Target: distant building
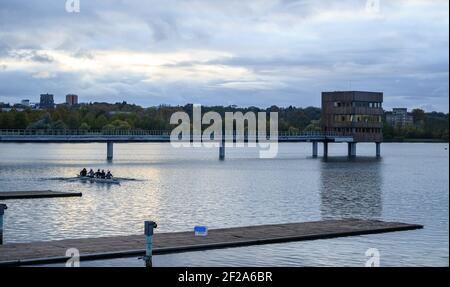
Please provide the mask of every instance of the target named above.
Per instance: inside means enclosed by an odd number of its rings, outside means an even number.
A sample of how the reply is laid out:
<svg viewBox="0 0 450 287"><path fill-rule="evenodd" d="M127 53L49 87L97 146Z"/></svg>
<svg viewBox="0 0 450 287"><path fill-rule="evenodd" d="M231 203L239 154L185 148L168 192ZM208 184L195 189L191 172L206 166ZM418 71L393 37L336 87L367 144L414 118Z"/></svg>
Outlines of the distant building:
<svg viewBox="0 0 450 287"><path fill-rule="evenodd" d="M55 104L54 103L54 98L52 94L48 94L49 93L45 94L41 94L40 97L40 108L54 108Z"/></svg>
<svg viewBox="0 0 450 287"><path fill-rule="evenodd" d="M12 108L10 104L8 103L6 103L0 102L0 108L2 112L7 112L11 110L12 110Z"/></svg>
<svg viewBox="0 0 450 287"><path fill-rule="evenodd" d="M30 100L26 99L25 99L21 101L20 105L27 107L31 106L30 105Z"/></svg>
<svg viewBox="0 0 450 287"><path fill-rule="evenodd" d="M413 117L409 112L408 114L407 108L392 108L394 109L390 112L386 112L385 115L386 123L391 126L396 127L403 127L414 124L413 123Z"/></svg>
<svg viewBox="0 0 450 287"><path fill-rule="evenodd" d="M383 111L382 107L383 97L383 93L377 92L347 91L337 91L333 92L322 92L322 130L326 132L331 132L343 135L351 135L355 142L381 142L383 138L382 131L382 121Z"/></svg>
<svg viewBox="0 0 450 287"><path fill-rule="evenodd" d="M24 110L29 107L24 106L21 104L14 104L12 108L14 110L20 112L24 111Z"/></svg>
<svg viewBox="0 0 450 287"><path fill-rule="evenodd" d="M66 95L66 104L70 106L77 105L78 103L78 96L73 94L70 94Z"/></svg>

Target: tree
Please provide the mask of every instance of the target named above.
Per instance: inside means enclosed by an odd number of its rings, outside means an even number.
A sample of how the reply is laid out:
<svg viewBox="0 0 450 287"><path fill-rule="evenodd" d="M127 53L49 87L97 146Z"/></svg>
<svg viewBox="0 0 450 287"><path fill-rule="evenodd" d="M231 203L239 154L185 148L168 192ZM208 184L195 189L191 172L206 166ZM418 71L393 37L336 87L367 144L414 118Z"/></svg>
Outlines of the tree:
<svg viewBox="0 0 450 287"><path fill-rule="evenodd" d="M108 124L102 127L104 128L101 129L106 130L115 130L115 126L111 124Z"/></svg>
<svg viewBox="0 0 450 287"><path fill-rule="evenodd" d="M392 139L394 136L394 128L390 125L385 122L383 124L383 135L384 139Z"/></svg>
<svg viewBox="0 0 450 287"><path fill-rule="evenodd" d="M24 129L28 126L29 122L28 121L27 114L23 112L14 112L14 128L17 129Z"/></svg>
<svg viewBox="0 0 450 287"><path fill-rule="evenodd" d="M311 122L304 130L305 132L312 131L316 132L321 131L321 127L319 122L317 121L311 121Z"/></svg>
<svg viewBox="0 0 450 287"><path fill-rule="evenodd" d="M170 124L169 119L174 112L183 111L191 115L192 111L192 104L181 106L174 106L162 105L145 108L120 102L116 104L102 103L83 104L78 107L70 108L63 106L59 106L55 109L45 110L39 110L27 109L20 112L15 110L8 112L0 112L0 129L17 129L24 128L45 129L56 128L61 129L65 128L86 130L93 129L111 129L115 130L124 129L169 130L173 128ZM228 106L202 106L203 113L214 111L223 116L226 111L245 113L251 111L256 113L262 112L267 114L271 111L278 112L279 123L278 128L279 132L320 131L321 109L316 107L301 108L293 106L284 107L272 106L266 109L255 107L242 108L232 105ZM385 124L383 129L384 139L414 138L431 139L448 139L448 133L449 125L448 114L437 112L426 113L420 109L414 109L412 113L415 124L409 127L392 127ZM268 118L265 126L269 126Z"/></svg>
<svg viewBox="0 0 450 287"><path fill-rule="evenodd" d="M96 129L102 129L107 123L108 125L108 120L105 115L101 114L103 115L98 116L95 120L93 124L93 127Z"/></svg>
<svg viewBox="0 0 450 287"><path fill-rule="evenodd" d="M106 126L108 127L106 128L111 129L111 127L115 130L130 130L131 128L130 124L126 121L120 120L115 120Z"/></svg>
<svg viewBox="0 0 450 287"><path fill-rule="evenodd" d="M299 129L295 127L290 126L288 130L289 133L291 134L295 134L299 133Z"/></svg>
<svg viewBox="0 0 450 287"><path fill-rule="evenodd" d="M411 113L412 113L413 119L413 121L415 125L419 124L423 124L424 120L425 122L425 116L426 118L425 112L421 109L420 109L416 108L418 109L413 109Z"/></svg>
<svg viewBox="0 0 450 287"><path fill-rule="evenodd" d="M114 120L114 121L108 124L103 127L103 130L130 130L131 128L130 124L128 122L120 120Z"/></svg>
<svg viewBox="0 0 450 287"><path fill-rule="evenodd" d="M41 119L36 122L33 123L28 126L27 129L50 129L51 127L51 117L49 113L48 112L44 114Z"/></svg>
<svg viewBox="0 0 450 287"><path fill-rule="evenodd" d="M79 113L77 113L71 112L67 119L67 126L71 129L77 129L80 125L80 117Z"/></svg>
<svg viewBox="0 0 450 287"><path fill-rule="evenodd" d="M90 126L85 122L84 122L80 125L79 129L82 130L90 130Z"/></svg>
<svg viewBox="0 0 450 287"><path fill-rule="evenodd" d="M57 120L57 121L52 123L51 125L51 129L59 130L63 129L67 129L67 127L65 123L61 120Z"/></svg>
<svg viewBox="0 0 450 287"><path fill-rule="evenodd" d="M14 128L14 119L11 112L1 112L0 115L0 127L3 129L10 129Z"/></svg>
<svg viewBox="0 0 450 287"><path fill-rule="evenodd" d="M442 133L441 139L448 141L449 139L449 133L448 128L446 131L445 129Z"/></svg>

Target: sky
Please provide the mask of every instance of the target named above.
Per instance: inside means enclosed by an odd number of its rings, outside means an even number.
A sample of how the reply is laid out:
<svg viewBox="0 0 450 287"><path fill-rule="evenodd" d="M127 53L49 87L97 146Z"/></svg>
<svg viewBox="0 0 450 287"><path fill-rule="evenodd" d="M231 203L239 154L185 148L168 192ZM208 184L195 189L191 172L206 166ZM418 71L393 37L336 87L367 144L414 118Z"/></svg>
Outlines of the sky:
<svg viewBox="0 0 450 287"><path fill-rule="evenodd" d="M63 102L66 94L73 93L78 95L81 102L127 102L147 106L163 104L180 105L191 103L206 105L271 106L320 106L321 91L347 90L384 91L384 108L403 107L448 112L449 96L449 0L443 0L260 0L187 0L183 1L103 0L79 0L79 12L71 0L0 0L0 102L16 103L25 98L38 103L40 93L54 93L56 102Z"/></svg>

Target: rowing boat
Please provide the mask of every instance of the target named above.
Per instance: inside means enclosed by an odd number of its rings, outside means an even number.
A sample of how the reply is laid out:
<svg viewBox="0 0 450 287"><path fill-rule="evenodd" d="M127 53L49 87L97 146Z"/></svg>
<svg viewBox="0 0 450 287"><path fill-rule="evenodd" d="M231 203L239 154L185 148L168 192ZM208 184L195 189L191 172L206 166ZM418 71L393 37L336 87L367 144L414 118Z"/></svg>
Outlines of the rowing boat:
<svg viewBox="0 0 450 287"><path fill-rule="evenodd" d="M85 176L77 175L77 178L81 180L84 180L92 182L101 183L116 184L120 184L120 182L118 179L112 178L109 179L105 178L100 178Z"/></svg>

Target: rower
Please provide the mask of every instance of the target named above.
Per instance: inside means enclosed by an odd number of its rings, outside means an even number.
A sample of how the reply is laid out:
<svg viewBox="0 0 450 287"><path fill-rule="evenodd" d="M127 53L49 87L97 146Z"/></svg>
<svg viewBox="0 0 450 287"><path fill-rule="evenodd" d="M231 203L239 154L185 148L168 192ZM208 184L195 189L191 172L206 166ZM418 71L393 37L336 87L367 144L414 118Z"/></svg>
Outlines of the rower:
<svg viewBox="0 0 450 287"><path fill-rule="evenodd" d="M83 168L80 172L80 176L86 176L87 175L87 171L86 168Z"/></svg>
<svg viewBox="0 0 450 287"><path fill-rule="evenodd" d="M108 170L106 174L106 179L111 179L113 176L109 170Z"/></svg>
<svg viewBox="0 0 450 287"><path fill-rule="evenodd" d="M106 175L105 171L103 169L101 172L101 178L104 179Z"/></svg>
<svg viewBox="0 0 450 287"><path fill-rule="evenodd" d="M95 174L95 177L98 178L100 178L101 174L101 172L99 168Z"/></svg>
<svg viewBox="0 0 450 287"><path fill-rule="evenodd" d="M88 174L89 177L93 178L95 175L95 171L94 173L93 169L90 169L89 173Z"/></svg>

